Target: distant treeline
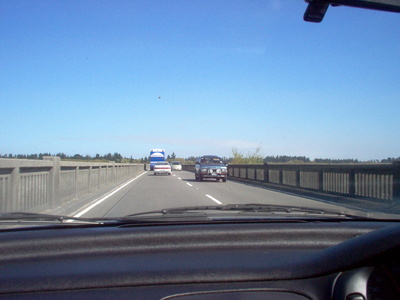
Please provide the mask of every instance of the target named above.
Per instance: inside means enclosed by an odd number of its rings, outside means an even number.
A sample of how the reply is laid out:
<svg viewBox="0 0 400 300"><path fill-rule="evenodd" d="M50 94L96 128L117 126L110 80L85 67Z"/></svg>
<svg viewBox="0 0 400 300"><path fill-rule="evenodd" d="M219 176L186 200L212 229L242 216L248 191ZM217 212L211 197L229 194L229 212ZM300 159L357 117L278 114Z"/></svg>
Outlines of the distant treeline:
<svg viewBox="0 0 400 300"><path fill-rule="evenodd" d="M375 159L375 160L364 161L360 161L356 159L324 159L318 158L314 159L314 162L317 163L332 163L336 164L343 163L391 163L395 161L400 161L400 157L396 158L390 158L379 160Z"/></svg>
<svg viewBox="0 0 400 300"><path fill-rule="evenodd" d="M357 159L339 159L319 158L315 158L312 162L309 158L302 156L267 156L264 160L264 162L285 163L294 162L294 163L298 162L309 163L309 162L314 163L325 163L338 164L347 163L345 164L354 163L352 164L361 163L391 163L395 161L400 161L400 157L396 158L390 158L379 160L360 161Z"/></svg>
<svg viewBox="0 0 400 300"><path fill-rule="evenodd" d="M19 154L15 155L11 154L0 154L0 158L29 159L43 159L43 156L57 156L64 160L98 161L113 161L119 163L148 163L149 161L148 157L136 158L138 159L124 157L119 153L110 154L110 153L104 155L96 154L96 156L76 154L71 156L64 153L51 154L49 153L40 153L38 154ZM271 163L332 163L336 164L345 163L391 163L395 161L400 161L400 157L394 158L388 158L380 160L359 161L358 159L339 159L317 158L312 161L310 158L303 156L288 156L284 155L278 156L267 156L260 162ZM185 158L177 158L174 152L166 157L169 160L178 160L184 163L194 163L197 157L193 156ZM234 157L222 157L222 160L227 163L234 163Z"/></svg>
<svg viewBox="0 0 400 300"><path fill-rule="evenodd" d="M381 163L391 163L395 161L400 161L400 157L396 158L391 158L383 159L382 158Z"/></svg>
<svg viewBox="0 0 400 300"><path fill-rule="evenodd" d="M124 158L121 154L117 153L112 154L110 153L104 155L96 154L95 156L75 154L75 155L70 156L63 153L52 154L48 153L40 153L38 154L20 154L16 155L10 154L0 155L1 158L32 159L37 159L41 160L45 156L57 156L64 160L84 160L90 161L88 160L109 161L121 162Z"/></svg>
<svg viewBox="0 0 400 300"><path fill-rule="evenodd" d="M336 164L341 163L358 163L360 162L356 159L327 159L317 158L313 160L315 161L313 162L318 163L332 163ZM372 161L375 162L380 162L378 161Z"/></svg>
<svg viewBox="0 0 400 300"><path fill-rule="evenodd" d="M390 158L379 160L360 161L357 159L338 159L318 158L311 160L310 158L303 156L294 156L280 155L282 156L276 155L278 156L266 156L265 158L261 158L259 163L307 163L327 163L336 164L347 163L345 164L352 163L390 163L394 161L400 161L400 157L396 158ZM234 157L221 157L222 161L226 163L236 163ZM185 159L186 162L195 162L197 157L191 156Z"/></svg>

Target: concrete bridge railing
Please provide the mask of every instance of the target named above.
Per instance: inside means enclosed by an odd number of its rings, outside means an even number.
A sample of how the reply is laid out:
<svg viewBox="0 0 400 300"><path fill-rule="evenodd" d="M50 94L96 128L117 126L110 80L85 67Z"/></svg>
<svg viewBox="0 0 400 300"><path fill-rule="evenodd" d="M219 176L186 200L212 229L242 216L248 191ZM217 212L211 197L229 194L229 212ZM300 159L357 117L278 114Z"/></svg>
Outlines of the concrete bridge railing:
<svg viewBox="0 0 400 300"><path fill-rule="evenodd" d="M246 180L269 184L278 187L289 187L301 191L313 191L327 194L342 195L350 197L363 197L389 201L396 200L400 201L400 162L395 162L391 164L292 164L275 163L255 164L228 164L228 178L240 180ZM194 165L183 165L183 169L189 171L194 172Z"/></svg>
<svg viewBox="0 0 400 300"><path fill-rule="evenodd" d="M85 162L61 161L59 157L45 157L41 160L9 159L0 159L0 213L11 212L39 212L48 209L54 208L69 200L76 199L89 194L101 188L118 184L140 173L144 168L143 164L122 164L111 162L107 163Z"/></svg>

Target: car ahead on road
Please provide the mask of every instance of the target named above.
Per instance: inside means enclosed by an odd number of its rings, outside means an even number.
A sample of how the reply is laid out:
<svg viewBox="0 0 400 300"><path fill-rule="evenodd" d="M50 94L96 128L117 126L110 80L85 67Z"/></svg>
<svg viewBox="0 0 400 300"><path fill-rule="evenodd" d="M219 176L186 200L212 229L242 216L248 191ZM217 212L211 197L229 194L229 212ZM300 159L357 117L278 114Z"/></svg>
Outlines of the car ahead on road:
<svg viewBox="0 0 400 300"><path fill-rule="evenodd" d="M217 156L213 155L203 155L205 156L198 157L195 164L195 179L201 181L205 178L215 178L218 182L221 178L224 183L227 179L227 166L223 163L221 158Z"/></svg>
<svg viewBox="0 0 400 300"><path fill-rule="evenodd" d="M182 166L181 162L177 161L173 161L171 164L171 166L172 170L177 171L182 171Z"/></svg>
<svg viewBox="0 0 400 300"><path fill-rule="evenodd" d="M163 174L171 175L172 174L171 165L166 161L162 162L157 162L154 166L154 175Z"/></svg>

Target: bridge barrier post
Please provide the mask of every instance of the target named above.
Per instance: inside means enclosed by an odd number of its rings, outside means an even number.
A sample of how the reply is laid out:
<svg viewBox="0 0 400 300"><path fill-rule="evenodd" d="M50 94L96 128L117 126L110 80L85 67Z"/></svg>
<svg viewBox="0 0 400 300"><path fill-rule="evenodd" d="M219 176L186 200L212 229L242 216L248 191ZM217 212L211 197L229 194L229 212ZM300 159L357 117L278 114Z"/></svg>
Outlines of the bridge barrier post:
<svg viewBox="0 0 400 300"><path fill-rule="evenodd" d="M12 169L10 179L10 199L8 202L8 206L7 204L8 211L12 212L19 211L20 201L20 168L21 167L17 166Z"/></svg>
<svg viewBox="0 0 400 300"><path fill-rule="evenodd" d="M112 161L112 169L111 182L115 183L114 182L116 181L116 168L115 163L116 162Z"/></svg>
<svg viewBox="0 0 400 300"><path fill-rule="evenodd" d="M321 192L323 192L324 187L323 182L323 175L324 171L321 167L318 171L318 190Z"/></svg>
<svg viewBox="0 0 400 300"><path fill-rule="evenodd" d="M93 175L92 174L93 169L92 171L92 167L90 164L88 171L88 183L87 192L90 193L91 193L91 189L92 190L91 188L92 182L93 179L92 178Z"/></svg>
<svg viewBox="0 0 400 300"><path fill-rule="evenodd" d="M78 196L79 187L78 189L79 181L79 166L76 166L75 169L75 185L74 198L77 199L79 195Z"/></svg>
<svg viewBox="0 0 400 300"><path fill-rule="evenodd" d="M393 200L398 201L400 201L400 161L395 161L392 163L393 169Z"/></svg>
<svg viewBox="0 0 400 300"><path fill-rule="evenodd" d="M100 164L98 167L98 176L97 185L97 189L100 189L101 185L101 176L102 172L101 171L102 167Z"/></svg>
<svg viewBox="0 0 400 300"><path fill-rule="evenodd" d="M352 167L349 171L349 183L348 181L349 187L349 195L353 197L354 195L355 197L356 191L355 174L355 169L353 168Z"/></svg>
<svg viewBox="0 0 400 300"><path fill-rule="evenodd" d="M109 185L108 184L109 178L109 167L107 164L105 167L105 186Z"/></svg>
<svg viewBox="0 0 400 300"><path fill-rule="evenodd" d="M44 155L43 160L51 161L53 165L52 166L49 172L49 184L48 189L47 187L49 197L48 202L50 207L52 208L57 207L60 203L60 188L61 166L61 162L60 157L45 156Z"/></svg>
<svg viewBox="0 0 400 300"><path fill-rule="evenodd" d="M281 165L279 168L279 183L278 183L279 185L283 185L283 168Z"/></svg>
<svg viewBox="0 0 400 300"><path fill-rule="evenodd" d="M269 183L269 168L268 163L264 163L264 169L263 167L264 173L264 181L265 183Z"/></svg>
<svg viewBox="0 0 400 300"><path fill-rule="evenodd" d="M300 188L301 184L301 178L300 180L301 175L300 168L296 168L295 173L295 186L299 188Z"/></svg>

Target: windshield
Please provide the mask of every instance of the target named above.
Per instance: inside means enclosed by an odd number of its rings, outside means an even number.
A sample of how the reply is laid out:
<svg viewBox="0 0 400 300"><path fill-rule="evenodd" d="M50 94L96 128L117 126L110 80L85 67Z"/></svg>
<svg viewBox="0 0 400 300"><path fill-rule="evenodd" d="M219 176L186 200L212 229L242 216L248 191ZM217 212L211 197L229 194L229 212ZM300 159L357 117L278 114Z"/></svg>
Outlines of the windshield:
<svg viewBox="0 0 400 300"><path fill-rule="evenodd" d="M400 93L400 17L398 13L342 6L330 6L320 23L307 22L303 19L309 0L215 1L152 0L140 1L40 1L0 1L0 96L2 107L0 138L0 214L18 212L51 214L90 218L116 218L146 212L180 207L257 204L307 208L307 211L351 212L382 219L385 214L400 215ZM182 165L182 169L154 170L155 161L163 165ZM267 218L273 209L257 210ZM200 164L222 164L214 168L196 164L200 156Z"/></svg>
<svg viewBox="0 0 400 300"><path fill-rule="evenodd" d="M201 163L204 164L222 164L222 162L220 158L207 157L203 157L202 159L201 157Z"/></svg>

